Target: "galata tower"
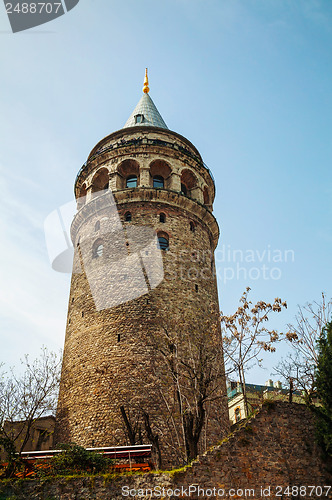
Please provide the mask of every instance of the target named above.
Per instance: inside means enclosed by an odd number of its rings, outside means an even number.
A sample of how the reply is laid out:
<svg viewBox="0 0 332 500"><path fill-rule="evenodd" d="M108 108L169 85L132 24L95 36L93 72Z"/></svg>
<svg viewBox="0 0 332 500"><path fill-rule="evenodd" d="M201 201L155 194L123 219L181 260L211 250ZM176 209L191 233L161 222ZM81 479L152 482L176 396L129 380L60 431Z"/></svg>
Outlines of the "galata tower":
<svg viewBox="0 0 332 500"><path fill-rule="evenodd" d="M56 443L71 442L87 447L117 446L152 443L159 466L168 467L182 463L219 441L228 427L228 413L220 331L218 297L213 254L219 238L218 224L212 213L215 194L214 180L198 151L188 139L168 129L150 96L146 71L142 96L123 128L105 137L94 147L75 179L75 195L78 209L70 227L74 256L55 437Z"/></svg>

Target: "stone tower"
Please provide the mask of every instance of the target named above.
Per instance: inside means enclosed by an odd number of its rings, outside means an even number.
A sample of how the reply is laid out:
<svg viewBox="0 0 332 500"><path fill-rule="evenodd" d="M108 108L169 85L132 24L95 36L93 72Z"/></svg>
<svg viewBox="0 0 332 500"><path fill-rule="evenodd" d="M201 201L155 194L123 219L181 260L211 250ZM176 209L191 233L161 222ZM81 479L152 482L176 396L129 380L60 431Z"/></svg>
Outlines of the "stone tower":
<svg viewBox="0 0 332 500"><path fill-rule="evenodd" d="M94 447L158 442L164 467L181 463L181 453L185 454L183 423L190 413L191 395L184 386L186 378L174 380L174 360L185 366L186 356L191 366L200 364L200 356L205 355L206 364L213 358L217 375L214 389L205 404L204 423L198 446L199 452L218 441L228 426L228 413L222 355L220 349L219 309L213 256L219 235L218 225L212 213L215 190L214 180L196 148L184 137L169 130L150 97L146 73L142 97L123 128L101 140L93 149L74 182L78 210L71 225L71 238L75 248L55 437L57 442L73 442L88 447Z"/></svg>

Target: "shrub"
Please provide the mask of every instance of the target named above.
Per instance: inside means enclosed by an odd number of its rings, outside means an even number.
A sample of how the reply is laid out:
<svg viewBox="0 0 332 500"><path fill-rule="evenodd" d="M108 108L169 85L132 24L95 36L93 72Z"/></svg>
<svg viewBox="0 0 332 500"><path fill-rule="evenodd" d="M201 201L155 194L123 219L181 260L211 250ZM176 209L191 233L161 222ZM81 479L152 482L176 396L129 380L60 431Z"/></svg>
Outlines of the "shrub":
<svg viewBox="0 0 332 500"><path fill-rule="evenodd" d="M35 472L41 476L56 475L70 475L84 473L103 473L108 471L113 462L112 460L96 452L89 451L82 447L72 443L68 444L62 444L58 447L64 451L55 456L50 460L48 469L44 467Z"/></svg>

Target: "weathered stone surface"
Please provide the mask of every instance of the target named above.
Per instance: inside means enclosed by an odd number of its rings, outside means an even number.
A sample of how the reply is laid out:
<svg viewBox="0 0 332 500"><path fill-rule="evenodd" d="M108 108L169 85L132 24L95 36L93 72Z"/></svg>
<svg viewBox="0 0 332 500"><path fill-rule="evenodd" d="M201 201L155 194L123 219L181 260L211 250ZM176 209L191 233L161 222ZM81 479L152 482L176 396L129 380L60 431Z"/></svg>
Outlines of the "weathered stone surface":
<svg viewBox="0 0 332 500"><path fill-rule="evenodd" d="M174 446L174 427L180 428L180 415L175 415L173 424L159 388L153 382L159 370L151 343L152 334L166 319L188 317L190 325L211 338L220 334L218 298L214 264L214 252L219 236L218 225L211 212L215 191L213 181L196 148L183 137L167 130L135 128L117 132L104 139L95 147L76 180L75 190L78 201L79 210L72 224L72 239L75 247L74 266L70 293L63 365L55 437L55 442L74 442L86 447L108 446L129 444L119 409L121 405L128 407L134 422L138 410L148 413L154 432L158 433L163 459L163 465L169 467L182 462ZM208 406L207 417L199 447L201 451L220 439L229 426L225 379L219 387L220 399ZM169 240L169 249L155 255L157 235ZM164 179L164 189L153 188L153 178L156 174ZM136 174L138 187L126 188L126 178ZM163 383L168 394L173 388L172 380L166 378ZM94 251L102 243L103 255L96 258ZM126 220L129 212L132 220Z"/></svg>

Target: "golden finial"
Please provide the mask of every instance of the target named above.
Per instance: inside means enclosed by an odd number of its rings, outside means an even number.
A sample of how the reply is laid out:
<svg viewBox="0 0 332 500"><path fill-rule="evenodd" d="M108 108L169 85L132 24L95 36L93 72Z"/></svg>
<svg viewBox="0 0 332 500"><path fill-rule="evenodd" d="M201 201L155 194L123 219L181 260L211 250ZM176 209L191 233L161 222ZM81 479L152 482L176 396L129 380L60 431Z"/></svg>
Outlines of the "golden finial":
<svg viewBox="0 0 332 500"><path fill-rule="evenodd" d="M149 89L150 91L148 84L148 75L147 70L148 72L147 67L145 71L145 76L143 89L143 93L149 93Z"/></svg>

